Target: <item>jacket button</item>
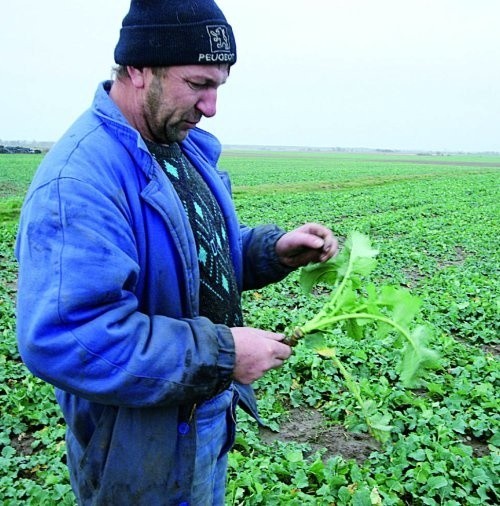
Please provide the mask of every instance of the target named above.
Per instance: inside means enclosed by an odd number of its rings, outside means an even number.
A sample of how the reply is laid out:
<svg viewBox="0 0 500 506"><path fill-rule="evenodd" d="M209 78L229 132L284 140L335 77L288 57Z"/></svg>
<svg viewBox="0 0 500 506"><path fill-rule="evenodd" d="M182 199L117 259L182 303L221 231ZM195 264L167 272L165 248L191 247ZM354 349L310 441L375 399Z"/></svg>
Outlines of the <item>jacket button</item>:
<svg viewBox="0 0 500 506"><path fill-rule="evenodd" d="M184 422L183 422L178 425L178 432L183 435L185 435L190 431L190 427L188 423ZM187 506L188 503L181 503L181 505L179 506L183 505Z"/></svg>

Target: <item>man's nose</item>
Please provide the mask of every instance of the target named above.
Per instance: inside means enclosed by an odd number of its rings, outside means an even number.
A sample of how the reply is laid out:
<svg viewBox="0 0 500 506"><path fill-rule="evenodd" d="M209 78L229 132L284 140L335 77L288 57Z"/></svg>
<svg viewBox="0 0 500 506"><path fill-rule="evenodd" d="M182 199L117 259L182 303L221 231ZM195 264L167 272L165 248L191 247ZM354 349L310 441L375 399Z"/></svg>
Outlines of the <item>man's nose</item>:
<svg viewBox="0 0 500 506"><path fill-rule="evenodd" d="M197 108L203 116L208 117L213 117L216 113L217 91L216 89L207 89L200 98L197 104Z"/></svg>

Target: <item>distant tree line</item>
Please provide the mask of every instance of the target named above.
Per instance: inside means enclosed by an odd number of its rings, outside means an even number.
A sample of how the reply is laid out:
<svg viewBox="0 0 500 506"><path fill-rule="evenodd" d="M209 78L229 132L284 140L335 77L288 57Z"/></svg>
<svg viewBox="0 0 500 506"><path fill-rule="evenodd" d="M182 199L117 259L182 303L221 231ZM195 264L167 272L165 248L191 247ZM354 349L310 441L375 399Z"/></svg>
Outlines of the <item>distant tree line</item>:
<svg viewBox="0 0 500 506"><path fill-rule="evenodd" d="M0 145L0 154L41 154L42 152L40 149L27 147L17 146L6 146Z"/></svg>

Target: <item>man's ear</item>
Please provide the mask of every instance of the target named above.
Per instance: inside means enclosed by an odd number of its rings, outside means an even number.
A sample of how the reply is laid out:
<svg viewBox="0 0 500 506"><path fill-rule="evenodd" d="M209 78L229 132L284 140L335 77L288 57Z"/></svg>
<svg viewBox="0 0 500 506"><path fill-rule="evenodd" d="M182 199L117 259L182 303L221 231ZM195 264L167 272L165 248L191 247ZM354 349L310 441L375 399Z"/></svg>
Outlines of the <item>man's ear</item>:
<svg viewBox="0 0 500 506"><path fill-rule="evenodd" d="M127 71L131 80L131 81L135 88L139 89L144 88L146 80L145 71L147 71L147 67L140 68L129 66L127 66Z"/></svg>

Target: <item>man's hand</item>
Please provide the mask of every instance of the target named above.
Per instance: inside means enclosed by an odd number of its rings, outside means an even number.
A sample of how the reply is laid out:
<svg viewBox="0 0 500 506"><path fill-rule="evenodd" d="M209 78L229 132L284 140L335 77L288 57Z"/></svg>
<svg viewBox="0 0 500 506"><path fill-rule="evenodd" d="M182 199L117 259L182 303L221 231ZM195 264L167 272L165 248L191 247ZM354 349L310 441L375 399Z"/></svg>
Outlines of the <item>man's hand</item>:
<svg viewBox="0 0 500 506"><path fill-rule="evenodd" d="M280 342L284 339L283 335L249 327L235 327L231 329L235 344L235 353L236 357L233 378L243 384L249 384L263 376L268 370L280 367L286 359L290 356L292 351L290 347Z"/></svg>
<svg viewBox="0 0 500 506"><path fill-rule="evenodd" d="M283 235L276 243L276 252L280 260L284 265L294 268L300 267L312 262L324 262L336 254L338 249L338 241L333 235L332 231L322 225L314 223L308 223L298 228Z"/></svg>

